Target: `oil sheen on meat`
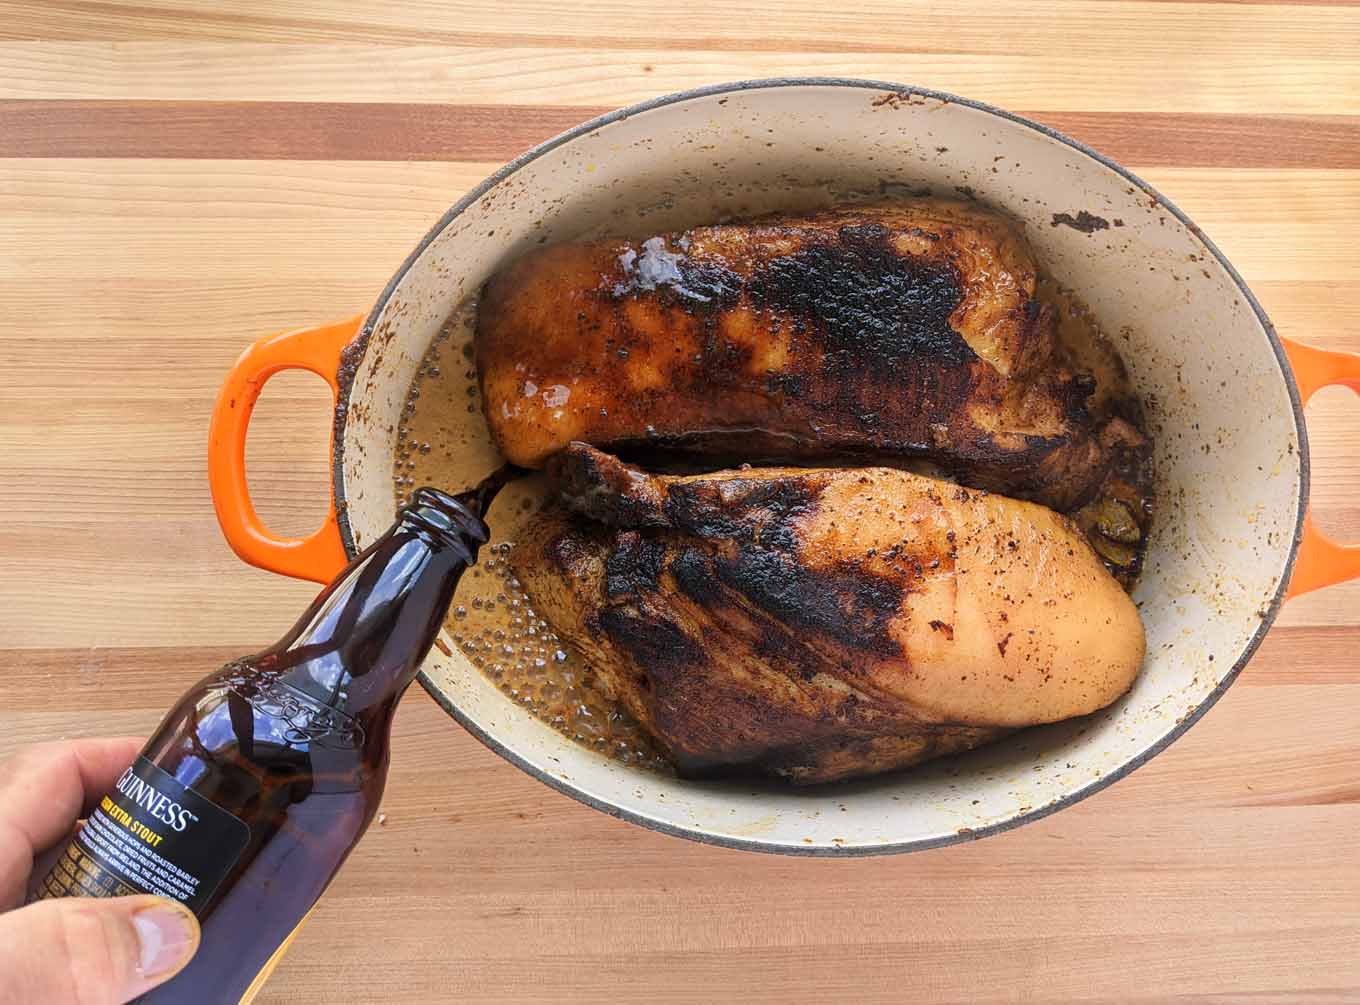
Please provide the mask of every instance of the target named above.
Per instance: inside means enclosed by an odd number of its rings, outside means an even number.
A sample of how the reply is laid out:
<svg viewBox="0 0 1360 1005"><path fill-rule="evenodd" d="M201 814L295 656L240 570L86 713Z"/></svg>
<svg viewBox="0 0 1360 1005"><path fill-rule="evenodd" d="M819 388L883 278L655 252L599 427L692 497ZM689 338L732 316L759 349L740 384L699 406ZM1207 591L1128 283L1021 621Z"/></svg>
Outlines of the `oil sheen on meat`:
<svg viewBox="0 0 1360 1005"><path fill-rule="evenodd" d="M927 459L964 483L1068 510L1094 497L1120 450L1142 441L1138 433L1096 389L1096 379L1077 368L1057 336L1055 311L1037 297L1037 267L1017 223L967 202L922 200L908 203L844 206L802 216L697 228L641 241L607 239L545 247L520 258L485 284L477 325L476 361L486 419L498 449L513 463L536 468L574 439L615 450L667 448L727 460L796 462L860 456L878 464Z"/></svg>
<svg viewBox="0 0 1360 1005"><path fill-rule="evenodd" d="M685 476L650 475L579 443L559 455L552 466L567 508L547 510L510 558L537 610L586 655L607 691L646 727L684 775L753 770L808 784L877 773L986 743L1015 729L1088 713L1109 704L1130 687L1145 652L1144 632L1136 609L1072 523L1050 509L890 468L764 468Z"/></svg>

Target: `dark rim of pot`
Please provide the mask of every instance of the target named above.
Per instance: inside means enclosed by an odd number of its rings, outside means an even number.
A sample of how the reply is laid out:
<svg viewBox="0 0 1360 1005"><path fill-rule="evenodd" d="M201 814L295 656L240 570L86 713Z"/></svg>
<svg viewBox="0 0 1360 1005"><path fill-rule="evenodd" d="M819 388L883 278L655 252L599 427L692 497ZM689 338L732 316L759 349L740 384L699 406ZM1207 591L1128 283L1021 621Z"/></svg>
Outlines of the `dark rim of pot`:
<svg viewBox="0 0 1360 1005"><path fill-rule="evenodd" d="M543 783L599 811L653 830L726 848L815 857L855 857L903 853L976 840L1033 822L1099 792L1150 760L1187 731L1220 699L1248 662L1275 619L1283 601L1301 539L1309 492L1310 462L1302 404L1282 344L1270 320L1237 270L1193 221L1158 190L1111 159L1056 130L988 104L929 89L866 79L827 77L800 77L749 80L702 87L663 96L594 118L528 150L498 170L451 207L417 245L386 285L347 352L339 374L340 389L333 430L332 485L343 544L349 557L358 554L346 507L344 475L344 428L353 381L377 321L398 285L423 253L454 219L491 189L542 155L600 128L650 110L695 99L735 92L788 87L845 87L922 97L975 109L1017 124L1060 142L1120 175L1177 218L1227 272L1251 307L1267 335L1289 394L1299 443L1300 487L1294 537L1276 592L1247 645L1221 682L1195 709L1158 740L1113 771L1049 803L989 825L939 837L876 845L794 845L714 834L654 819L599 799L525 760L465 715L422 671L419 680L440 706L487 747Z"/></svg>

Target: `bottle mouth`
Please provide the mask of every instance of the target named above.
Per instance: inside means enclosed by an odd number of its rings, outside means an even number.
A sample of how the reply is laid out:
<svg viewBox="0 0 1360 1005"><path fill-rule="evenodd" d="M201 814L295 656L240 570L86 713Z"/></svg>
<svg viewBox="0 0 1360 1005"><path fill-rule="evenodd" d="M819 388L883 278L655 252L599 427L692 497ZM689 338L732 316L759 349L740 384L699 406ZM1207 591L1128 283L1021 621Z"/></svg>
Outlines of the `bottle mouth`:
<svg viewBox="0 0 1360 1005"><path fill-rule="evenodd" d="M490 539L490 530L479 511L478 500L470 493L455 496L432 487L422 487L412 493L411 500L401 511L407 523L415 523L446 544L462 546L473 553Z"/></svg>

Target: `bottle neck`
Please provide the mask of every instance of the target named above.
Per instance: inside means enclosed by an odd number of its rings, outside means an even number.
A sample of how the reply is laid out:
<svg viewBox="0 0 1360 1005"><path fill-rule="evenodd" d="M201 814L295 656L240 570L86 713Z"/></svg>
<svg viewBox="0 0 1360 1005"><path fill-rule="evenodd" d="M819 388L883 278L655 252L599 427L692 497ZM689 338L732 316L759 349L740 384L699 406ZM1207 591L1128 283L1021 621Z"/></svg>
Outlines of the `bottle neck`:
<svg viewBox="0 0 1360 1005"><path fill-rule="evenodd" d="M351 717L361 720L394 704L412 680L436 638L463 571L474 562L478 548L490 535L480 516L454 497L421 489L388 532L363 552L315 601L291 631L254 660L259 668L278 672L280 681Z"/></svg>

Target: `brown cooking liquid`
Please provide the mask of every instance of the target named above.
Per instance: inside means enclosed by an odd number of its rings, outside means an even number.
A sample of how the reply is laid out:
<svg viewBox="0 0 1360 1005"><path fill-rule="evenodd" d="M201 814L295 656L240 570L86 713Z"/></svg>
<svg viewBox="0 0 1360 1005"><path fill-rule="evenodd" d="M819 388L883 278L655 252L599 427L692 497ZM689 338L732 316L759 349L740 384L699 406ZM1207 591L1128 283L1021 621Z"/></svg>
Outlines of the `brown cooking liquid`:
<svg viewBox="0 0 1360 1005"><path fill-rule="evenodd" d="M445 627L468 659L508 697L557 730L592 749L629 764L667 773L674 771L633 716L599 690L587 662L558 638L551 626L534 611L506 559L521 528L550 500L545 480L535 474L507 486L487 517L493 536L482 564L467 575ZM401 505L418 485L457 486L474 482L501 463L484 424L473 356L476 302L470 299L453 312L427 351L410 386L402 424L398 429L393 479L397 503ZM1084 303L1057 284L1045 279L1038 294L1059 309L1059 335L1080 367L1096 376L1099 388L1093 408L1117 401L1124 410L1136 410L1124 368ZM1127 465L1111 481L1114 497L1127 500L1140 534L1147 526L1146 464ZM1117 542L1097 540L1096 514L1076 515L1098 549L1119 547ZM1137 565L1119 567L1102 552L1108 567L1127 588L1132 584Z"/></svg>

